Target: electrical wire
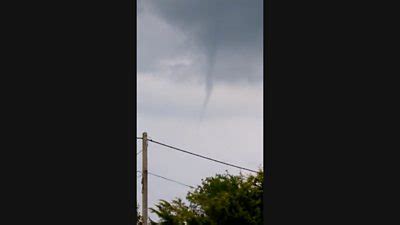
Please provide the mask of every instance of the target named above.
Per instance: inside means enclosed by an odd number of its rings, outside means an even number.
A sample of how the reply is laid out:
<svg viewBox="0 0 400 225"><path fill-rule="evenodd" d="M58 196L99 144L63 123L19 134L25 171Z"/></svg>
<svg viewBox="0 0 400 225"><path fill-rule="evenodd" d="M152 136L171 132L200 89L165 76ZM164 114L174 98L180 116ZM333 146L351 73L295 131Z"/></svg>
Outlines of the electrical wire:
<svg viewBox="0 0 400 225"><path fill-rule="evenodd" d="M214 159L191 152L175 147L150 139L147 140L150 142L152 142L156 144L162 145L162 146L170 148L181 152L189 154L205 159L212 161L229 166L234 167L239 169L248 171L256 173L258 173L257 171L250 169L239 166L229 163Z"/></svg>
<svg viewBox="0 0 400 225"><path fill-rule="evenodd" d="M173 182L177 184L191 188L195 188L193 186L177 181L163 176L149 172L148 173L148 174L154 176L168 181ZM141 173L143 172L140 171L136 171Z"/></svg>

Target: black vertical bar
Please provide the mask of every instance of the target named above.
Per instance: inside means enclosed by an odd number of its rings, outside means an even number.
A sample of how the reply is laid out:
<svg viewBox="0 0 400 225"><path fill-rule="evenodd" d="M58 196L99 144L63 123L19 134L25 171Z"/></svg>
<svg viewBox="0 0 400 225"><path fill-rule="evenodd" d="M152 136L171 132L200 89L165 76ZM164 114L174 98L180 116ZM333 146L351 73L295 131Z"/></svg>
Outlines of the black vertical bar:
<svg viewBox="0 0 400 225"><path fill-rule="evenodd" d="M129 41L128 39L129 46L128 50L129 68L130 73L128 73L128 83L129 97L128 95L129 102L127 102L129 108L127 118L128 116L128 146L127 148L128 152L128 156L127 160L129 160L128 166L129 170L129 176L127 177L129 180L129 185L128 189L129 193L129 207L128 205L129 219L128 224L136 224L137 216L136 211L137 213L136 205L137 207L136 192L136 179L137 175L136 170L136 159L137 161L136 148L137 150L136 141L136 93L132 90L136 90L136 10L137 4L136 0L129 0L129 11L130 15L129 28L126 29L129 31Z"/></svg>

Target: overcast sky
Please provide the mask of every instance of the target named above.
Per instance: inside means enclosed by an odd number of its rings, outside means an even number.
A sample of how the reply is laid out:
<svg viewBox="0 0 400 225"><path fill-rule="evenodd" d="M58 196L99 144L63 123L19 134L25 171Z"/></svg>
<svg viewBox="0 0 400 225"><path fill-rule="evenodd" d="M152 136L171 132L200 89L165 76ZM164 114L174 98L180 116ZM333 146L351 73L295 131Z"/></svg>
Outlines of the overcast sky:
<svg viewBox="0 0 400 225"><path fill-rule="evenodd" d="M138 0L137 19L137 135L145 131L152 139L204 155L256 170L263 166L263 13L262 0ZM236 175L239 170L171 150L149 142L149 171L194 186L201 183L201 179L227 170ZM171 200L177 197L184 198L189 188L154 177L149 175L149 207L153 207L160 199ZM138 186L137 195L141 205L141 185L139 177L136 182ZM138 155L138 170L141 170L141 155ZM138 141L137 153L141 150L141 141ZM154 214L149 214L152 219L157 219Z"/></svg>

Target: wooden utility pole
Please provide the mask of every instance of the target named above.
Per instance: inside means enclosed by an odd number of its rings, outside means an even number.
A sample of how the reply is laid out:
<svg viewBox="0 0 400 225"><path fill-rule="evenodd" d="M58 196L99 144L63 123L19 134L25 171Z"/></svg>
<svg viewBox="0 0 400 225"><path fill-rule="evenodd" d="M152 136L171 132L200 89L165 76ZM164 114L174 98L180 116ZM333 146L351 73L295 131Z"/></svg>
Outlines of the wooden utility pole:
<svg viewBox="0 0 400 225"><path fill-rule="evenodd" d="M147 225L148 217L148 173L147 154L147 149L148 145L147 134L148 133L144 132L142 138L142 219L142 223L143 225Z"/></svg>

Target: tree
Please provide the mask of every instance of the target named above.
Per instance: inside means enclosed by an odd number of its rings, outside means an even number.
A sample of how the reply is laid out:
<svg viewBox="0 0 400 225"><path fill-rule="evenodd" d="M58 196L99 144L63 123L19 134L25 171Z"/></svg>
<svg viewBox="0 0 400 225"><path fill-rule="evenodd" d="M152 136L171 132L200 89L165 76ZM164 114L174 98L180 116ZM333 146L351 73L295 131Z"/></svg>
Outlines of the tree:
<svg viewBox="0 0 400 225"><path fill-rule="evenodd" d="M141 218L142 220L140 213L139 212L139 208L137 204L136 209L137 215L136 224L138 225L142 225L142 223Z"/></svg>
<svg viewBox="0 0 400 225"><path fill-rule="evenodd" d="M202 184L192 191L187 194L186 199L189 203L187 206L180 198L169 202L162 200L157 204L155 209L150 209L160 217L160 224L171 225L237 225L261 225L263 221L262 219L263 197L263 171L259 171L256 175L250 175L246 176L242 174L236 176L228 174L217 174L216 176L207 178L202 180Z"/></svg>
<svg viewBox="0 0 400 225"><path fill-rule="evenodd" d="M142 220L143 218L140 213L139 211L139 207L138 204L136 208L137 216L136 223L137 225L141 225L143 224ZM157 225L157 223L152 220L153 219L149 218L150 225Z"/></svg>

